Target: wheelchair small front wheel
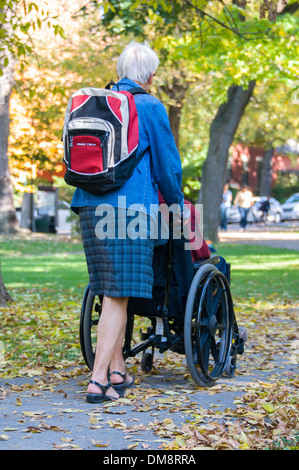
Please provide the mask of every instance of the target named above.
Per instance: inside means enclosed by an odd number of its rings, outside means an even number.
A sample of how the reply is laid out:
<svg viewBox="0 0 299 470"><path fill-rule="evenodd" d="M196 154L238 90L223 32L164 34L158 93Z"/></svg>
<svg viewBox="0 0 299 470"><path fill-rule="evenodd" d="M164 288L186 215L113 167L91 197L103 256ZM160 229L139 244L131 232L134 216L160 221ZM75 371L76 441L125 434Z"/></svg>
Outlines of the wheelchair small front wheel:
<svg viewBox="0 0 299 470"><path fill-rule="evenodd" d="M236 368L236 355L230 355L224 372L226 376L231 378L234 377Z"/></svg>
<svg viewBox="0 0 299 470"><path fill-rule="evenodd" d="M152 370L153 364L153 354L146 351L145 351L142 356L141 363L141 370L145 372L149 372Z"/></svg>

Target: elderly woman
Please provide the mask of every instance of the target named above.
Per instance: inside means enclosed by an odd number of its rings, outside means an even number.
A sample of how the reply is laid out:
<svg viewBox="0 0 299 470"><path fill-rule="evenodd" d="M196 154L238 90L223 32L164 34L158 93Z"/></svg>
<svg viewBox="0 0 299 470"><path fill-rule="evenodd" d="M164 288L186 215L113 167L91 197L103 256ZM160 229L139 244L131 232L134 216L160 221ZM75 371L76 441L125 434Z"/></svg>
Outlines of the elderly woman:
<svg viewBox="0 0 299 470"><path fill-rule="evenodd" d="M184 198L181 189L182 171L180 157L170 127L166 110L159 100L148 94L138 94L134 96L138 115L139 129L139 152L147 151L129 179L119 188L102 195L95 195L77 188L72 201L72 209L79 214L92 294L103 296L102 310L98 324L97 343L94 366L86 397L87 401L95 403L116 399L123 396L125 389L133 385L135 379L127 372L122 350L126 326L128 297L152 298L153 273L152 264L154 241L147 231L146 237L124 237L121 228L117 225L115 238L96 237L96 227L99 220L97 207L114 206L116 213L116 222L120 220L119 213L123 214L132 204L139 203L143 208L146 221L150 216L150 207L154 204L158 205L158 187L167 205L176 204L183 209ZM133 42L126 47L118 59L116 70L119 79L116 90L128 90L137 86L141 87L147 92L151 86L159 61L155 52L147 46ZM127 225L131 216L126 212L125 219Z"/></svg>

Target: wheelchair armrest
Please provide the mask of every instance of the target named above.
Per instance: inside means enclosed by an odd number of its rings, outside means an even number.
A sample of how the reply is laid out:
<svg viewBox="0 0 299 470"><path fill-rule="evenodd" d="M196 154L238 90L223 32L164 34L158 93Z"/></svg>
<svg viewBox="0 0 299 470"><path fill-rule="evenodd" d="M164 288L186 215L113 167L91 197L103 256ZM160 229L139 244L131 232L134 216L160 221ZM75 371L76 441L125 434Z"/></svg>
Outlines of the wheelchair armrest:
<svg viewBox="0 0 299 470"><path fill-rule="evenodd" d="M197 269L201 267L202 265L206 264L210 264L215 265L219 264L220 260L220 257L217 255L207 258L200 259L195 261L194 264L194 268Z"/></svg>

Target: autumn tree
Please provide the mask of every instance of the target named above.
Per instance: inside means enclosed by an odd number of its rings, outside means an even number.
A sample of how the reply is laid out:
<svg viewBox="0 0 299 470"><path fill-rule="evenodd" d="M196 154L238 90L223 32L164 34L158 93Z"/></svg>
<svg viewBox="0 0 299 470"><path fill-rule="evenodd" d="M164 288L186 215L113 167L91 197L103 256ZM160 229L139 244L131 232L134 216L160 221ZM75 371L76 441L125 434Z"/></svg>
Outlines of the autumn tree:
<svg viewBox="0 0 299 470"><path fill-rule="evenodd" d="M206 159L203 166L199 201L204 205L204 235L213 240L217 240L218 218L218 211L226 175L228 152L243 115L252 96L256 81L290 80L297 79L298 59L298 43L294 34L298 25L297 2L292 1L286 2L269 1L251 2L235 0L231 3L220 0L209 2L198 0L183 0L179 2L153 1L128 1L118 2L111 0L109 4L111 8L106 13L105 20L118 34L125 33L130 37L147 38L163 57L162 66L167 67L169 59L181 71L182 62L199 74L204 72L208 78L213 77L212 88L207 91L219 106L210 122L209 143ZM89 4L93 6L98 3L94 1ZM177 126L172 129L177 133Z"/></svg>
<svg viewBox="0 0 299 470"><path fill-rule="evenodd" d="M31 179L30 168L35 166L37 178L34 182L39 182L45 172L63 171L63 150L61 139L65 111L70 95L80 87L89 86L104 87L111 79L115 79L115 66L112 47L102 53L114 41L109 38L104 39L102 30L94 33L90 27L91 19L78 17L77 12L82 1L70 1L62 3L57 0L52 0L51 5L51 14L58 17L60 22L64 27L64 36L54 36L45 24L31 35L35 50L28 57L28 63L22 71L18 71L15 78L15 86L11 102L11 116L12 120L9 152L9 156L15 183L20 173L27 174L23 187L17 182L17 187L24 191ZM93 17L99 17L99 12L95 12Z"/></svg>
<svg viewBox="0 0 299 470"><path fill-rule="evenodd" d="M12 233L17 231L18 227L15 210L13 202L12 189L8 160L8 144L10 121L10 115L9 111L10 99L14 82L14 76L16 64L23 68L26 56L32 49L29 32L30 28L41 27L42 20L46 20L49 27L54 26L56 34L62 32L62 28L51 21L49 13L43 10L39 11L39 7L33 2L28 2L17 0L2 0L0 4L0 16L1 20L0 33L1 44L0 51L0 233ZM10 298L2 279L0 265L0 305L5 305Z"/></svg>
<svg viewBox="0 0 299 470"><path fill-rule="evenodd" d="M203 205L204 215L204 235L214 241L218 239L217 234L218 230L219 216L215 209L220 205L223 187L225 183L229 150L248 103L252 96L257 81L267 83L277 80L291 80L296 78L296 72L294 68L288 66L288 60L292 57L297 61L296 57L298 49L298 44L291 40L291 46L288 52L289 32L292 21L281 22L274 26L278 13L277 8L278 2L264 2L260 4L259 19L262 25L266 25L265 20L267 15L268 22L266 31L261 30L262 38L247 40L247 44L242 44L236 61L241 60L240 65L244 67L244 74L241 78L246 83L239 85L234 83L230 85L227 94L227 100L221 104L211 124L210 133L210 142L206 160L203 167L202 184L199 200ZM268 194L269 190L269 167L273 151L272 145L265 151L262 178L262 187ZM242 23L246 23L247 11L242 9L239 13L241 35ZM276 59L279 52L284 56L286 66L276 65ZM256 64L249 64L254 57L261 70L256 70ZM235 2L238 8L242 2ZM216 168L220 170L215 172Z"/></svg>
<svg viewBox="0 0 299 470"><path fill-rule="evenodd" d="M0 99L0 164L0 232L8 233L17 231L17 223L14 205L13 206L12 187L8 162L8 146L10 115L10 99L13 87L15 83L15 75L16 69L24 69L28 56L33 50L32 31L39 29L46 23L47 27L53 31L55 35L59 34L63 35L63 29L55 20L47 9L47 2L40 2L38 6L35 2L27 2L24 0L2 0L0 13L1 17L0 38L1 38L0 59L0 84L1 88Z"/></svg>

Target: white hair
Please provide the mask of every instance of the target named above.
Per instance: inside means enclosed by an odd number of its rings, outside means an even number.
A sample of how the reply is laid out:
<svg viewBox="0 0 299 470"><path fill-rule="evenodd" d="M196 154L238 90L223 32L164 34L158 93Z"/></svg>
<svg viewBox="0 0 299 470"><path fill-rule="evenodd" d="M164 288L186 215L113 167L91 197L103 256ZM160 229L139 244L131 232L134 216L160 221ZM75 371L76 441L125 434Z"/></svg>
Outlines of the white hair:
<svg viewBox="0 0 299 470"><path fill-rule="evenodd" d="M151 74L155 72L159 64L159 60L156 53L148 46L136 42L132 42L125 48L119 57L116 68L119 79L126 78L142 84L147 82Z"/></svg>

